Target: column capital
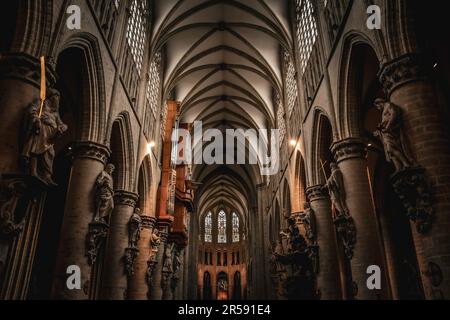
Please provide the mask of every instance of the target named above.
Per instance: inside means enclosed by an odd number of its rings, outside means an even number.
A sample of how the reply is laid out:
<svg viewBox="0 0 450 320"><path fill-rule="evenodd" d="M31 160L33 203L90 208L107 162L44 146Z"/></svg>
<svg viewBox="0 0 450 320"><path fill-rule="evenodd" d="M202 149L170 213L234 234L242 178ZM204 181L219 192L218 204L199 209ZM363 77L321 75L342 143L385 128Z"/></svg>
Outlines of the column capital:
<svg viewBox="0 0 450 320"><path fill-rule="evenodd" d="M114 193L114 198L115 204L129 206L134 208L136 205L139 195L135 193L123 190L116 190Z"/></svg>
<svg viewBox="0 0 450 320"><path fill-rule="evenodd" d="M106 164L111 154L110 149L106 146L97 143L84 141L80 141L75 143L74 148L74 157L78 159L83 158L87 158L95 160L100 162Z"/></svg>
<svg viewBox="0 0 450 320"><path fill-rule="evenodd" d="M146 215L142 215L141 217L142 221L142 227L146 229L152 230L155 227L157 219L154 217L148 216Z"/></svg>
<svg viewBox="0 0 450 320"><path fill-rule="evenodd" d="M25 53L2 53L0 56L0 74L2 79L15 79L27 82L38 89L40 88L40 80L41 74L40 59ZM56 80L55 64L54 59L50 57L46 57L46 79L48 87L54 87Z"/></svg>
<svg viewBox="0 0 450 320"><path fill-rule="evenodd" d="M382 65L379 75L379 80L388 96L399 87L406 84L414 81L423 80L426 78L426 65L422 56L418 54L406 54L388 62Z"/></svg>
<svg viewBox="0 0 450 320"><path fill-rule="evenodd" d="M324 185L315 185L317 186L312 186L307 188L306 190L306 194L309 201L312 202L320 200L329 199L329 195Z"/></svg>
<svg viewBox="0 0 450 320"><path fill-rule="evenodd" d="M361 140L356 138L348 138L332 144L331 150L334 156L336 162L339 163L346 160L357 158L362 158L360 159L366 158L367 151L367 147L365 143Z"/></svg>

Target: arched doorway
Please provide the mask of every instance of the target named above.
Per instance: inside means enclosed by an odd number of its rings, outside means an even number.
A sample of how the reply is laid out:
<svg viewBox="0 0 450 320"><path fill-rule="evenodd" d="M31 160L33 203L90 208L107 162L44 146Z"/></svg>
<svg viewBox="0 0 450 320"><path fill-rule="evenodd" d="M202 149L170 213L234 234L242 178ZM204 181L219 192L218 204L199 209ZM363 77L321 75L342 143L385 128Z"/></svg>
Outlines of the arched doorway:
<svg viewBox="0 0 450 320"><path fill-rule="evenodd" d="M229 287L227 274L224 272L220 272L217 277L216 292L216 299L219 300L228 300L229 298L229 292L228 287Z"/></svg>
<svg viewBox="0 0 450 320"><path fill-rule="evenodd" d="M242 295L241 275L239 271L236 271L233 278L233 300L241 300L242 296Z"/></svg>
<svg viewBox="0 0 450 320"><path fill-rule="evenodd" d="M203 300L212 300L212 293L211 280L211 276L209 272L205 272L203 278L203 295L202 293Z"/></svg>

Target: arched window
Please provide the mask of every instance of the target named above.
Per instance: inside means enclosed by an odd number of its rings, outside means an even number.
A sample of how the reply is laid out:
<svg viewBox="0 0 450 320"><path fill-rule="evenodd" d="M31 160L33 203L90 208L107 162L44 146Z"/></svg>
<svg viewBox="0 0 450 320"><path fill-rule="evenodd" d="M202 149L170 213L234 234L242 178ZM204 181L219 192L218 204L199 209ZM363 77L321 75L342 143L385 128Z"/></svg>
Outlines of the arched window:
<svg viewBox="0 0 450 320"><path fill-rule="evenodd" d="M317 24L316 20L314 16L314 8L310 0L296 0L296 9L297 29L296 27L297 38L300 56L300 60L302 71L303 73L306 68L318 35L318 31Z"/></svg>
<svg viewBox="0 0 450 320"><path fill-rule="evenodd" d="M146 34L148 17L147 8L147 1L136 0L132 0L129 11L130 12L127 27L126 36L127 42L131 51L133 59L139 74L141 71L143 58L146 40Z"/></svg>
<svg viewBox="0 0 450 320"><path fill-rule="evenodd" d="M285 76L286 98L286 103L287 109L286 109L288 117L290 118L297 104L298 91L297 84L295 67L291 55L286 51L284 51L283 58Z"/></svg>
<svg viewBox="0 0 450 320"><path fill-rule="evenodd" d="M147 102L152 114L156 119L156 115L158 112L161 84L161 70L162 56L159 51L154 57L153 61L150 63L149 70L149 75L148 79L146 95Z"/></svg>
<svg viewBox="0 0 450 320"><path fill-rule="evenodd" d="M238 215L234 212L233 211L232 218L232 241L235 242L239 242L240 240L239 223L239 219Z"/></svg>
<svg viewBox="0 0 450 320"><path fill-rule="evenodd" d="M226 213L222 210L221 210L218 215L218 243L225 243L227 242L226 227Z"/></svg>
<svg viewBox="0 0 450 320"><path fill-rule="evenodd" d="M205 242L212 242L212 213L210 212L209 211L205 218L204 222L204 226Z"/></svg>

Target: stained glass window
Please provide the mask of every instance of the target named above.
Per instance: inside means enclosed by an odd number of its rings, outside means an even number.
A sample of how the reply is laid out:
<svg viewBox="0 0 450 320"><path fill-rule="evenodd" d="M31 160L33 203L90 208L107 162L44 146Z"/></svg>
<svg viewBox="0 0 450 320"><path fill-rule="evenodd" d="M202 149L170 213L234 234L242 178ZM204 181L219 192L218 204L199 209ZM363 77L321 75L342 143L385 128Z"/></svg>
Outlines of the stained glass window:
<svg viewBox="0 0 450 320"><path fill-rule="evenodd" d="M147 1L137 0L132 0L129 11L130 12L127 26L127 30L126 34L127 42L129 46L137 69L140 74L143 59L146 40L146 36L147 22L148 19L147 14Z"/></svg>
<svg viewBox="0 0 450 320"><path fill-rule="evenodd" d="M205 223L204 227L205 229L204 231L205 235L205 242L212 242L212 213L210 212L206 215L204 223Z"/></svg>
<svg viewBox="0 0 450 320"><path fill-rule="evenodd" d="M222 210L221 210L218 215L218 243L225 243L227 242L226 227L226 213Z"/></svg>
<svg viewBox="0 0 450 320"><path fill-rule="evenodd" d="M317 24L316 20L314 16L314 8L310 0L296 0L297 37L298 44L300 56L300 62L303 73L306 68L318 35L318 31ZM326 7L326 1L325 4Z"/></svg>
<svg viewBox="0 0 450 320"><path fill-rule="evenodd" d="M232 218L232 241L235 242L239 242L240 240L239 223L239 219L238 215L234 212L233 211Z"/></svg>
<svg viewBox="0 0 450 320"><path fill-rule="evenodd" d="M296 79L296 73L295 68L293 62L289 53L285 51L284 54L284 60L285 80L286 100L287 110L289 118L290 118L293 111L297 103L298 91Z"/></svg>
<svg viewBox="0 0 450 320"><path fill-rule="evenodd" d="M153 115L156 119L156 114L158 111L159 100L160 96L161 76L161 53L157 53L154 58L150 65L149 70L148 76L147 90L146 94L147 102Z"/></svg>
<svg viewBox="0 0 450 320"><path fill-rule="evenodd" d="M286 132L285 111L278 93L276 93L274 99L275 106L277 109L277 127L279 131L280 137L280 144L282 144L284 140L286 133Z"/></svg>

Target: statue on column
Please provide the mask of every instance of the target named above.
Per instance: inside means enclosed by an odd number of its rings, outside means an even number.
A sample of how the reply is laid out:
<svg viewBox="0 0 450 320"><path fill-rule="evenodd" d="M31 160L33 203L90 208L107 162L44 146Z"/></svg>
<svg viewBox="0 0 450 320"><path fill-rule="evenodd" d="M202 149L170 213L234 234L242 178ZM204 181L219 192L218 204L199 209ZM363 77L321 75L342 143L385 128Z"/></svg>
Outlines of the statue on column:
<svg viewBox="0 0 450 320"><path fill-rule="evenodd" d="M172 273L173 271L173 259L172 255L174 248L175 243L171 242L173 243L167 244L164 252L164 259L162 271L164 273Z"/></svg>
<svg viewBox="0 0 450 320"><path fill-rule="evenodd" d="M179 247L178 247L173 250L173 271L171 283L171 287L173 295L174 298L175 296L175 292L179 282L181 275L180 276L182 262L181 257L181 256L183 249Z"/></svg>
<svg viewBox="0 0 450 320"><path fill-rule="evenodd" d="M305 231L308 244L308 248L309 256L311 260L313 270L317 275L319 272L319 247L317 243L317 238L316 223L315 214L308 202L305 202L304 207L304 212L300 214L301 223L303 224Z"/></svg>
<svg viewBox="0 0 450 320"><path fill-rule="evenodd" d="M151 251L149 260L147 262L147 284L150 289L153 284L153 281L154 271L158 262L157 259L157 254L159 250L159 247L161 243L161 238L159 235L159 230L155 227L153 230L150 240L150 243ZM149 293L150 295L150 290Z"/></svg>
<svg viewBox="0 0 450 320"><path fill-rule="evenodd" d="M114 165L108 164L104 170L97 177L94 187L94 203L95 211L93 219L89 225L89 230L86 239L86 255L88 258L89 264L92 265L96 262L99 250L107 236L109 226L106 219L111 213L114 207L114 202L113 198L114 194L113 187L113 181L112 174L114 170Z"/></svg>
<svg viewBox="0 0 450 320"><path fill-rule="evenodd" d="M68 127L62 121L59 114L59 109L60 95L58 91L54 89L50 89L48 99L44 101L41 112L41 101L36 101L30 105L25 115L24 122L24 142L21 155L21 159L25 167L31 176L36 177L44 183L51 186L57 186L53 179L53 163L55 156L54 144L59 137L67 131Z"/></svg>
<svg viewBox="0 0 450 320"><path fill-rule="evenodd" d="M326 186L329 192L331 200L335 208L340 215L347 216L349 215L349 211L346 204L346 197L345 190L342 173L338 166L335 162L330 163L331 170L331 174L327 181Z"/></svg>
<svg viewBox="0 0 450 320"><path fill-rule="evenodd" d="M156 255L158 251L158 249L161 243L161 238L159 235L159 230L156 228L154 228L152 234L150 241L151 249L153 255Z"/></svg>
<svg viewBox="0 0 450 320"><path fill-rule="evenodd" d="M94 220L102 220L106 217L109 216L114 208L114 199L113 180L112 175L115 169L114 164L109 164L105 166L105 170L100 173L96 180L95 189L95 196L96 210Z"/></svg>
<svg viewBox="0 0 450 320"><path fill-rule="evenodd" d="M129 244L125 251L124 262L125 260L125 271L128 276L132 276L134 273L134 264L135 260L139 253L138 242L140 238L140 234L142 226L142 219L140 215L140 208L135 208L133 213L128 223L128 228Z"/></svg>
<svg viewBox="0 0 450 320"><path fill-rule="evenodd" d="M380 138L383 144L387 161L392 162L394 165L397 172L413 166L413 160L408 155L406 151L407 150L402 128L403 125L402 120L402 110L395 104L380 98L375 100L374 104L376 108L382 112L382 122L378 125L377 130L374 134Z"/></svg>
<svg viewBox="0 0 450 320"><path fill-rule="evenodd" d="M356 228L354 221L349 212L346 202L345 186L344 185L342 173L336 163L332 162L331 165L331 174L327 181L326 186L329 192L333 205L336 210L336 215L334 220L337 230L337 232L341 239L343 244L345 253L348 259L352 259L354 247L356 243Z"/></svg>
<svg viewBox="0 0 450 320"><path fill-rule="evenodd" d="M135 208L133 213L131 217L130 218L128 226L129 236L129 247L132 248L137 248L138 246L138 242L140 238L140 236L142 225L142 219L140 214L140 210L139 208Z"/></svg>

